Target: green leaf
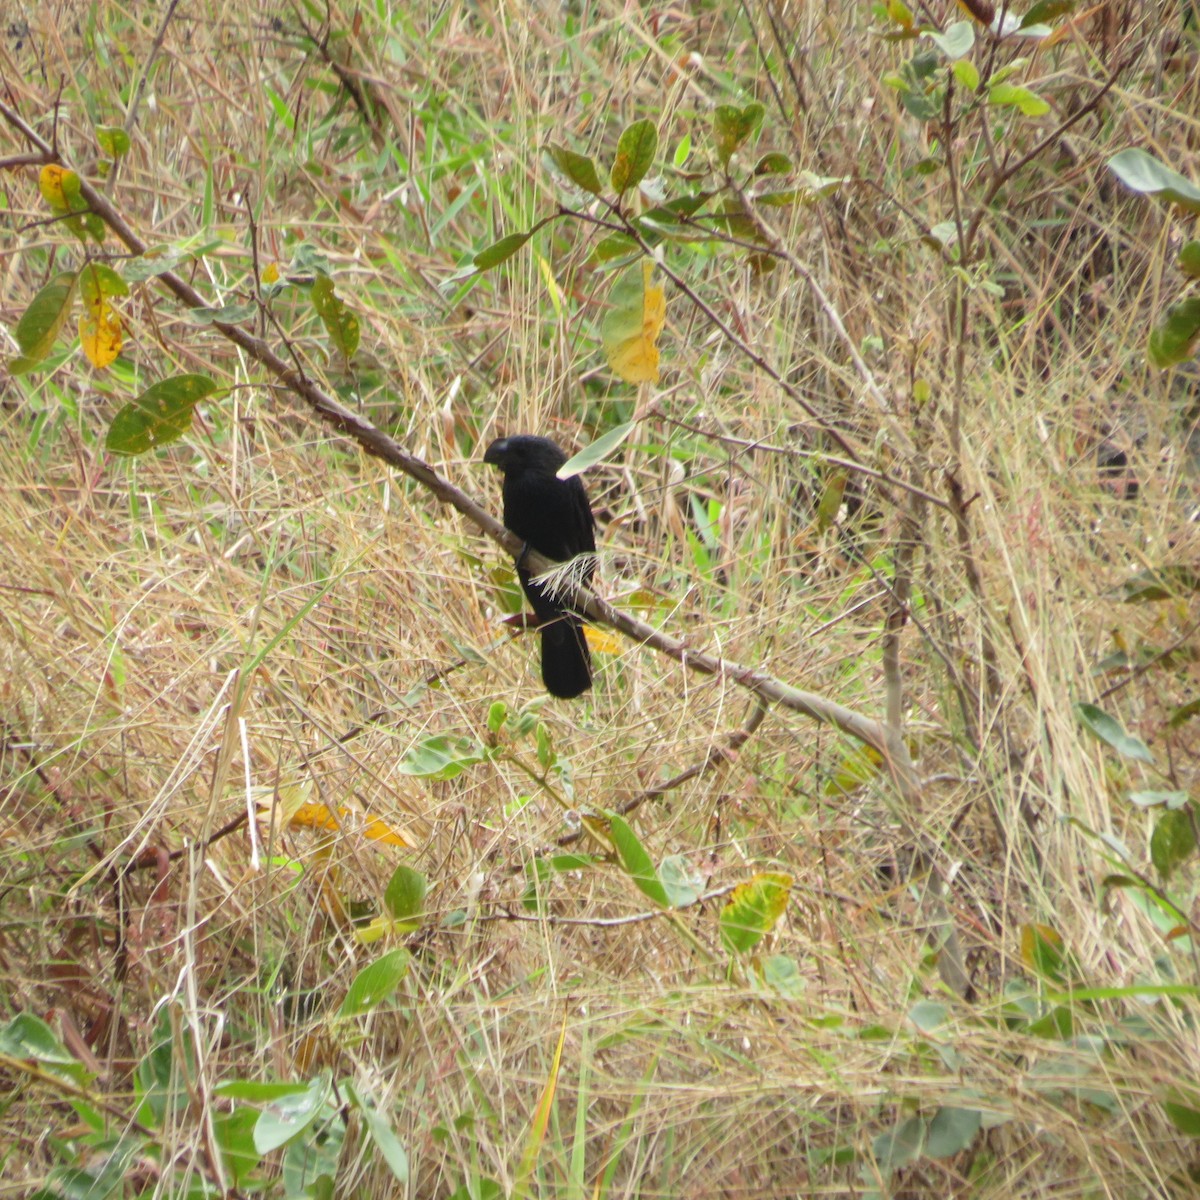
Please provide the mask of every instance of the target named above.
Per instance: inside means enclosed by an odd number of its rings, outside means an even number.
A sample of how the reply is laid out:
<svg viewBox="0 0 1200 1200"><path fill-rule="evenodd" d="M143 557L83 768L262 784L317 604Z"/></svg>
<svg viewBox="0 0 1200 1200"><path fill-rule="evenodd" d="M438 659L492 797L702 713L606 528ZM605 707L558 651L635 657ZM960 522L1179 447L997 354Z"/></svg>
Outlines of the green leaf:
<svg viewBox="0 0 1200 1200"><path fill-rule="evenodd" d="M812 195L807 187L797 187L779 190L758 192L755 197L756 202L765 207L789 207L795 204L798 200L806 199Z"/></svg>
<svg viewBox="0 0 1200 1200"><path fill-rule="evenodd" d="M316 1077L301 1091L282 1096L271 1102L270 1107L260 1114L254 1129L254 1146L259 1155L265 1155L286 1144L310 1126L323 1108L330 1093L331 1074L326 1070Z"/></svg>
<svg viewBox="0 0 1200 1200"><path fill-rule="evenodd" d="M815 522L817 531L823 533L832 528L840 511L849 475L848 471L841 469L832 472L823 490L816 509Z"/></svg>
<svg viewBox="0 0 1200 1200"><path fill-rule="evenodd" d="M1026 924L1021 927L1021 959L1038 977L1059 985L1064 982L1067 953L1061 934L1050 926L1038 924Z"/></svg>
<svg viewBox="0 0 1200 1200"><path fill-rule="evenodd" d="M1194 214L1200 215L1200 189L1183 176L1166 166L1144 151L1133 147L1117 153L1108 162L1109 167L1127 187L1142 194L1160 197L1177 204Z"/></svg>
<svg viewBox="0 0 1200 1200"><path fill-rule="evenodd" d="M655 245L664 238L681 242L693 242L710 239L709 231L686 219L694 216L712 197L712 192L701 192L683 196L649 210L634 219L634 223L650 245Z"/></svg>
<svg viewBox="0 0 1200 1200"><path fill-rule="evenodd" d="M930 1034L935 1033L947 1023L949 1012L948 1006L942 1003L934 1001L922 1000L912 1005L906 1015L909 1021L921 1032Z"/></svg>
<svg viewBox="0 0 1200 1200"><path fill-rule="evenodd" d="M214 1088L215 1095L261 1105L273 1102L284 1097L301 1095L307 1091L309 1085L301 1082L270 1082L235 1079L217 1084Z"/></svg>
<svg viewBox="0 0 1200 1200"><path fill-rule="evenodd" d="M892 1130L875 1138L872 1149L880 1166L889 1174L917 1160L924 1150L927 1127L925 1119L915 1116L907 1118Z"/></svg>
<svg viewBox="0 0 1200 1200"><path fill-rule="evenodd" d="M1200 240L1191 240L1182 247L1177 258L1177 265L1183 272L1193 278L1200 278Z"/></svg>
<svg viewBox="0 0 1200 1200"><path fill-rule="evenodd" d="M1177 1088L1171 1088L1168 1092L1168 1097L1163 1104L1164 1111L1174 1126L1183 1134L1192 1138L1200 1138L1200 1094L1190 1090L1185 1091Z"/></svg>
<svg viewBox="0 0 1200 1200"><path fill-rule="evenodd" d="M386 953L363 969L354 978L340 1007L338 1015L342 1017L354 1016L367 1011L390 998L407 974L411 957L408 951L401 947Z"/></svg>
<svg viewBox="0 0 1200 1200"><path fill-rule="evenodd" d="M577 153L554 143L547 145L547 153L560 172L579 188L594 195L600 195L603 189L596 166L591 158Z"/></svg>
<svg viewBox="0 0 1200 1200"><path fill-rule="evenodd" d="M762 982L785 998L792 999L799 999L806 991L807 983L795 960L785 955L769 955L762 964Z"/></svg>
<svg viewBox="0 0 1200 1200"><path fill-rule="evenodd" d="M401 865L394 871L386 889L384 897L384 905L390 915L397 920L406 920L420 917L423 912L423 905L427 890L427 882L421 873L405 865Z"/></svg>
<svg viewBox="0 0 1200 1200"><path fill-rule="evenodd" d="M947 1158L967 1149L973 1144L982 1124L982 1116L979 1110L946 1106L939 1108L930 1122L924 1152L935 1158Z"/></svg>
<svg viewBox="0 0 1200 1200"><path fill-rule="evenodd" d="M671 906L677 908L683 908L695 903L703 892L703 879L684 855L672 855L662 861L658 874Z"/></svg>
<svg viewBox="0 0 1200 1200"><path fill-rule="evenodd" d="M1176 728L1190 720L1200 712L1200 697L1197 697L1174 709L1170 714L1168 720L1169 727Z"/></svg>
<svg viewBox="0 0 1200 1200"><path fill-rule="evenodd" d="M486 761L488 756L485 749L473 739L440 734L430 736L412 747L395 769L403 774L418 776L444 781L455 778L470 766Z"/></svg>
<svg viewBox="0 0 1200 1200"><path fill-rule="evenodd" d="M393 1130L379 1110L376 1101L369 1093L359 1093L352 1081L346 1081L345 1088L363 1119L371 1139L380 1152L395 1178L402 1184L408 1183L409 1165L406 1152Z"/></svg>
<svg viewBox="0 0 1200 1200"><path fill-rule="evenodd" d="M134 1074L135 1092L138 1099L135 1120L160 1129L169 1116L183 1112L189 1104L188 1081L195 1078L196 1061L192 1031L186 1024L181 1030L170 1006L164 1005L159 1009L150 1047L137 1065Z"/></svg>
<svg viewBox="0 0 1200 1200"><path fill-rule="evenodd" d="M1001 82L989 88L988 95L989 103L996 106L1016 106L1025 116L1034 117L1044 115L1050 111L1050 105L1033 91L1021 86Z"/></svg>
<svg viewBox="0 0 1200 1200"><path fill-rule="evenodd" d="M668 895L658 876L651 858L632 829L622 817L614 815L610 818L610 835L622 865L640 891L655 903L664 908L672 907Z"/></svg>
<svg viewBox="0 0 1200 1200"><path fill-rule="evenodd" d="M533 234L529 232L508 234L475 255L472 261L477 270L484 271L491 269L515 255L528 241Z"/></svg>
<svg viewBox="0 0 1200 1200"><path fill-rule="evenodd" d="M596 859L590 855L575 853L565 853L551 856L550 863L556 871L562 872L586 870L595 865Z"/></svg>
<svg viewBox="0 0 1200 1200"><path fill-rule="evenodd" d="M779 152L771 152L762 156L755 165L752 173L755 177L770 174L789 174L793 168L791 161L786 155Z"/></svg>
<svg viewBox="0 0 1200 1200"><path fill-rule="evenodd" d="M643 119L628 126L621 134L610 176L611 185L618 195L639 184L653 164L658 144L657 128L651 119Z"/></svg>
<svg viewBox="0 0 1200 1200"><path fill-rule="evenodd" d="M128 133L122 127L104 126L99 126L96 131L98 144L110 158L115 159L122 157L129 151L131 143Z"/></svg>
<svg viewBox="0 0 1200 1200"><path fill-rule="evenodd" d="M1182 362L1193 356L1200 339L1200 296L1186 298L1170 306L1162 315L1152 331L1148 341L1148 356L1154 367L1165 368Z"/></svg>
<svg viewBox="0 0 1200 1200"><path fill-rule="evenodd" d="M25 362L31 367L45 358L50 351L70 311L78 276L73 273L61 273L37 293L17 323L15 337Z"/></svg>
<svg viewBox="0 0 1200 1200"><path fill-rule="evenodd" d="M773 872L761 872L736 888L723 908L719 919L720 935L727 949L734 953L746 954L773 928L786 909L792 881L789 875Z"/></svg>
<svg viewBox="0 0 1200 1200"><path fill-rule="evenodd" d="M115 270L103 263L92 261L84 266L79 273L79 285L81 298L85 306L91 306L97 299L115 296L126 296L130 293L127 283Z"/></svg>
<svg viewBox="0 0 1200 1200"><path fill-rule="evenodd" d="M113 453L135 455L176 441L190 429L194 406L215 391L217 386L214 380L204 375L186 374L160 381L148 388L132 402L124 406L113 420L106 437L106 448Z"/></svg>
<svg viewBox="0 0 1200 1200"><path fill-rule="evenodd" d="M631 258L640 256L642 252L638 243L627 234L611 234L602 239L593 246L589 260L594 266L627 256Z"/></svg>
<svg viewBox="0 0 1200 1200"><path fill-rule="evenodd" d="M238 1106L230 1113L218 1113L213 1116L214 1135L226 1170L235 1186L241 1183L262 1159L254 1146L253 1131L259 1115L255 1109L247 1106Z"/></svg>
<svg viewBox="0 0 1200 1200"><path fill-rule="evenodd" d="M960 59L973 48L975 39L974 31L970 23L964 20L953 23L943 33L927 30L923 34L935 43L950 60Z"/></svg>
<svg viewBox="0 0 1200 1200"><path fill-rule="evenodd" d="M0 1052L13 1059L32 1060L50 1074L58 1078L67 1078L80 1085L87 1084L94 1075L65 1048L49 1025L33 1014L22 1012L13 1017L7 1024L0 1028Z"/></svg>
<svg viewBox="0 0 1200 1200"><path fill-rule="evenodd" d="M360 328L358 318L346 306L336 292L334 282L326 275L318 275L312 286L313 304L335 347L346 360L352 358L358 347L360 338Z"/></svg>
<svg viewBox="0 0 1200 1200"><path fill-rule="evenodd" d="M1125 757L1150 764L1154 761L1151 753L1144 743L1135 736L1127 733L1117 720L1096 706L1085 703L1075 704L1076 712L1085 727L1098 738L1110 746Z"/></svg>
<svg viewBox="0 0 1200 1200"><path fill-rule="evenodd" d="M557 472L557 478L565 480L577 475L601 462L605 461L616 449L626 441L636 426L637 421L629 421L615 427L570 458Z"/></svg>
<svg viewBox="0 0 1200 1200"><path fill-rule="evenodd" d="M980 76L978 70L970 60L962 59L953 64L952 70L957 82L967 91L973 93L979 88Z"/></svg>
<svg viewBox="0 0 1200 1200"><path fill-rule="evenodd" d="M1190 858L1196 847L1196 838L1192 812L1188 809L1176 809L1165 812L1156 823L1151 838L1150 848L1151 860L1164 881L1168 879L1174 870Z"/></svg>
<svg viewBox="0 0 1200 1200"><path fill-rule="evenodd" d="M200 258L224 244L220 242L210 242L192 246L193 239L188 239L187 243L173 246L159 245L151 248L142 256L124 261L122 265L122 273L127 282L136 283L173 270L182 263L194 258Z"/></svg>
<svg viewBox="0 0 1200 1200"><path fill-rule="evenodd" d="M1124 603L1136 603L1176 598L1186 598L1189 593L1200 591L1200 572L1190 567L1182 565L1166 565L1145 569L1122 584L1122 599Z"/></svg>
<svg viewBox="0 0 1200 1200"><path fill-rule="evenodd" d="M507 721L508 713L507 703L497 700L489 708L487 719L487 728L492 735L497 734Z"/></svg>
<svg viewBox="0 0 1200 1200"><path fill-rule="evenodd" d="M528 911L537 912L541 910L545 887L554 876L554 869L551 863L544 858L538 857L527 862L525 868L527 883L522 896L522 904Z"/></svg>
<svg viewBox="0 0 1200 1200"><path fill-rule="evenodd" d="M1076 5L1076 0L1038 0L1022 17L1019 28L1026 29L1032 26L1050 22L1073 11Z"/></svg>
<svg viewBox="0 0 1200 1200"><path fill-rule="evenodd" d="M1140 807L1146 808L1164 806L1168 809L1179 809L1188 803L1189 796L1186 791L1143 790L1129 793L1127 798L1132 803Z"/></svg>
<svg viewBox="0 0 1200 1200"><path fill-rule="evenodd" d="M910 90L901 93L901 102L906 111L917 120L927 122L937 119L941 114L942 93L938 92L930 95L920 92Z"/></svg>
<svg viewBox="0 0 1200 1200"><path fill-rule="evenodd" d="M712 135L718 159L722 168L727 168L730 159L761 124L765 110L761 104L753 103L741 109L731 105L718 105L713 114Z"/></svg>
<svg viewBox="0 0 1200 1200"><path fill-rule="evenodd" d="M203 326L215 323L238 324L255 316L258 310L253 302L235 303L215 307L203 306L187 310L184 316L189 323L198 326Z"/></svg>
<svg viewBox="0 0 1200 1200"><path fill-rule="evenodd" d="M539 765L544 772L551 766L555 758L551 736L548 728L544 722L539 721L535 729L536 751Z"/></svg>

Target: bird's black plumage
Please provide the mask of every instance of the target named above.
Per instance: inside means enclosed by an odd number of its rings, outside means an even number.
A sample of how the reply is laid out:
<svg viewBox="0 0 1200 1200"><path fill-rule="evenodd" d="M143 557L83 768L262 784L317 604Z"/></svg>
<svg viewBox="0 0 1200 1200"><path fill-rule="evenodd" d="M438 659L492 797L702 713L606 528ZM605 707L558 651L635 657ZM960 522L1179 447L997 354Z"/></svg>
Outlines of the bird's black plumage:
<svg viewBox="0 0 1200 1200"><path fill-rule="evenodd" d="M584 486L578 477L560 481L556 473L568 458L550 439L528 435L517 435L493 441L484 454L484 462L499 467L503 474L503 519L506 527L525 541L528 547L549 559L564 562L582 554L595 555L594 520ZM542 679L549 693L560 698L574 698L591 686L590 656L581 621L568 602L551 594L544 585L536 583L518 561L518 577L540 624ZM588 585L594 572L594 561L588 560L577 577Z"/></svg>

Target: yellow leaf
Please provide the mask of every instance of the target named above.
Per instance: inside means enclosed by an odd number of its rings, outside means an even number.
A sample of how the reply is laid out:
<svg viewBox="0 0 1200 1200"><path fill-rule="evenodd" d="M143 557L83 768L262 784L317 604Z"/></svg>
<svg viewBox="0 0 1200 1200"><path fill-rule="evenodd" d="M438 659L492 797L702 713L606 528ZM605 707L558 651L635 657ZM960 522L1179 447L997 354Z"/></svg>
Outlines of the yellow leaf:
<svg viewBox="0 0 1200 1200"><path fill-rule="evenodd" d="M610 308L603 321L602 340L609 364L618 376L630 383L657 383L659 378L659 355L658 340L665 323L665 295L662 287L652 285L653 261L644 258L641 263L628 269L613 287L609 298Z"/></svg>
<svg viewBox="0 0 1200 1200"><path fill-rule="evenodd" d="M308 780L300 783L281 785L277 790L277 817L282 827L313 829L317 831L347 834L358 834L383 844L410 848L419 845L418 840L401 827L374 815L364 813L356 807L343 805L334 810L327 805L310 799L313 791L312 781ZM260 814L270 812L272 807L270 795L266 794L259 800L258 807Z"/></svg>
<svg viewBox="0 0 1200 1200"><path fill-rule="evenodd" d="M335 831L341 829L341 824L328 807L322 803L303 803L291 816L289 824L294 827L310 828Z"/></svg>
<svg viewBox="0 0 1200 1200"><path fill-rule="evenodd" d="M389 916L376 916L368 924L355 927L354 937L360 944L368 945L389 937L406 937L420 928L420 920L398 920Z"/></svg>
<svg viewBox="0 0 1200 1200"><path fill-rule="evenodd" d="M615 636L605 631L585 625L584 629L585 639L590 649L597 652L612 655L619 655L622 650L622 644Z"/></svg>
<svg viewBox="0 0 1200 1200"><path fill-rule="evenodd" d="M97 295L86 305L79 319L79 334L82 348L89 361L97 368L107 367L116 359L122 347L122 328L119 316L114 312L104 295Z"/></svg>
<svg viewBox="0 0 1200 1200"><path fill-rule="evenodd" d="M277 263L271 263L265 269L262 274L262 281L267 284L273 284L279 279L280 271Z"/></svg>
<svg viewBox="0 0 1200 1200"><path fill-rule="evenodd" d="M41 170L39 177L39 189L43 197L50 206L60 211L73 211L72 198L79 195L79 178L75 173L55 164L46 164Z"/></svg>
<svg viewBox="0 0 1200 1200"><path fill-rule="evenodd" d="M368 839L379 841L387 845L393 845L405 847L413 847L415 843L407 838L404 834L378 817L372 816L366 816L363 832Z"/></svg>

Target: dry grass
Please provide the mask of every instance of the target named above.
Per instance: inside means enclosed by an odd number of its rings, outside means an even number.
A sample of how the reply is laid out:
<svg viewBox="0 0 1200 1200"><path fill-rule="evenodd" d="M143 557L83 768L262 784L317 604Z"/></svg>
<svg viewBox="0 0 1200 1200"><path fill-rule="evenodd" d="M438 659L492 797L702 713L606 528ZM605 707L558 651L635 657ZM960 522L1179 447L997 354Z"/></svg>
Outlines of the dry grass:
<svg viewBox="0 0 1200 1200"><path fill-rule="evenodd" d="M790 1000L726 959L714 902L665 918L615 865L552 877L540 920L520 904L533 859L573 828L538 777L533 736L502 735L499 754L442 783L397 772L412 747L435 733L486 741L490 706L535 707L586 809L614 808L700 761L748 718L748 693L629 644L603 655L594 693L572 705L539 696L533 640L506 636L494 573L502 557L461 518L324 427L152 284L133 289L123 366L98 374L80 358L0 384L0 964L4 1018L29 1010L87 1044L114 1133L134 1116L135 1075L164 1019L193 1044L189 1104L161 1119L158 1165L129 1167L126 1192L183 1196L213 1175L214 1088L228 1080L306 1081L323 1065L375 1098L409 1153L413 1196L514 1185L566 1012L563 1068L531 1191L544 1195L1154 1196L1187 1193L1200 1155L1162 1107L1200 1072L1196 999L1111 995L1063 1005L1073 1025L1046 1025L1027 931L1040 924L1062 939L1074 988L1200 983L1194 950L1139 888L1104 889L1105 875L1150 867L1151 815L1127 802L1131 788L1195 789L1195 723L1167 721L1195 693L1194 599L1122 605L1119 585L1142 567L1195 562L1194 376L1145 366L1146 326L1178 286L1170 254L1186 224L1119 190L1103 159L1136 142L1199 179L1196 52L1171 5L1102 6L1028 70L1056 112L1040 122L1006 122L1017 154L1091 96L1122 57L1130 61L1106 102L1003 188L987 212L967 332L947 318L961 280L918 236L955 213L946 174L911 170L939 141L879 80L913 51L871 35L862 5L698 6L642 13L621 5L419 6L412 12L334 6L329 57L371 91L375 135L289 12L212 2L174 15L154 63L112 199L149 240L215 242L192 278L218 304L247 293L251 205L263 264L318 248L363 327L353 375L339 367L303 297L285 292L273 313L310 373L473 495L498 503L481 450L497 434L535 428L576 447L632 415L632 388L612 382L595 339L605 287L587 267L584 230L562 222L467 292L439 286L466 255L551 211L558 199L537 152L549 138L607 158L624 123L653 116L668 156L687 131L700 146L713 103L765 102L763 146L855 183L829 202L770 211L782 244L815 275L892 406L877 411L809 287L786 262L759 276L732 247L667 250L703 301L880 467L946 499L951 476L969 499L967 546L941 508L901 521L902 503L852 479L840 522L821 529L814 510L832 478L810 416L679 294L669 306L663 403L624 451L587 481L602 524L603 591L691 642L882 719L891 575L904 538L915 538L912 618L900 634L905 733L923 782L920 812L906 811L882 776L838 791L851 742L777 708L733 760L640 807L634 822L655 860L681 853L714 889L768 869L793 876L792 904L765 949L798 965L800 987ZM61 80L57 143L71 162L88 163L92 122L118 124L161 17L105 2L42 9L0 33L6 96L47 136ZM356 940L350 912L373 911L400 861L429 879L428 916L396 1000L350 1022L331 1018L354 976L381 952ZM84 1151L62 1092L3 1061L10 1097L0 1107L0 1196L26 1194ZM133 392L174 371L207 370L232 390L172 449L127 461L103 451L107 422ZM10 329L44 279L77 251L44 217L31 168L4 173L0 316ZM245 828L211 839L258 798L300 787L409 831L412 848L380 847L351 822L333 838L259 822L266 865L255 870ZM915 828L939 851L976 995L966 1003L940 985L907 871ZM886 1135L908 1119L968 1109L984 1114L984 1132L954 1156L887 1154ZM339 1165L337 1195L394 1196L398 1186L355 1122ZM1122 759L1081 730L1077 701L1095 701L1154 747L1154 771ZM966 205L987 183L978 124L964 123L954 147ZM1102 441L1123 449L1139 490L1131 503L1096 468ZM1169 886L1185 915L1193 912L1191 863ZM946 1006L937 1030L918 1030L923 998ZM1119 646L1145 671L1097 668ZM1122 867L1100 835L1122 840L1133 865ZM4 128L0 157L24 150Z"/></svg>

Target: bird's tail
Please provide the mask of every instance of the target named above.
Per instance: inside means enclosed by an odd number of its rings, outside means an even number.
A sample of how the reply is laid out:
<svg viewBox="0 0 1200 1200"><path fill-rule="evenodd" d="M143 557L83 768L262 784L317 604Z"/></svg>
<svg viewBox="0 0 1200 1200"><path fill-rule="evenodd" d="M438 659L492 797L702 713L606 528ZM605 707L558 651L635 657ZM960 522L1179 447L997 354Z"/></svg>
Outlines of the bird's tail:
<svg viewBox="0 0 1200 1200"><path fill-rule="evenodd" d="M573 615L563 615L541 626L541 661L543 682L548 692L557 697L567 699L574 698L592 686L590 655L581 620Z"/></svg>

